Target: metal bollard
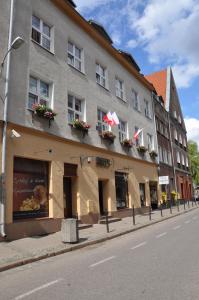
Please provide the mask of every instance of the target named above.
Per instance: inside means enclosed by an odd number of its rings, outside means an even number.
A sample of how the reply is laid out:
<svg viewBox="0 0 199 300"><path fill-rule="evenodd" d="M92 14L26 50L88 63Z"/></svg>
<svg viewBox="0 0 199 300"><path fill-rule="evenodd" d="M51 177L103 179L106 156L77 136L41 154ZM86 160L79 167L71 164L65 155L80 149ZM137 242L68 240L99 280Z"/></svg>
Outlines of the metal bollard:
<svg viewBox="0 0 199 300"><path fill-rule="evenodd" d="M162 203L160 205L161 217L163 217L163 214Z"/></svg>
<svg viewBox="0 0 199 300"><path fill-rule="evenodd" d="M170 214L172 214L172 209L171 198L170 201Z"/></svg>
<svg viewBox="0 0 199 300"><path fill-rule="evenodd" d="M134 204L133 207L132 211L133 219L133 225L135 225L135 213Z"/></svg>
<svg viewBox="0 0 199 300"><path fill-rule="evenodd" d="M197 206L196 197L195 199L195 206Z"/></svg>
<svg viewBox="0 0 199 300"><path fill-rule="evenodd" d="M149 207L149 219L151 222L151 204Z"/></svg>
<svg viewBox="0 0 199 300"><path fill-rule="evenodd" d="M185 198L184 201L184 210L186 210L185 203Z"/></svg>
<svg viewBox="0 0 199 300"><path fill-rule="evenodd" d="M76 230L77 242L79 242L79 232L78 219L78 212L76 212Z"/></svg>
<svg viewBox="0 0 199 300"><path fill-rule="evenodd" d="M189 199L188 200L188 208L190 208Z"/></svg>
<svg viewBox="0 0 199 300"><path fill-rule="evenodd" d="M178 213L180 209L179 208L179 200L177 200L177 207Z"/></svg>
<svg viewBox="0 0 199 300"><path fill-rule="evenodd" d="M193 197L192 199L192 208L194 204L194 202Z"/></svg>
<svg viewBox="0 0 199 300"><path fill-rule="evenodd" d="M109 233L109 225L108 214L108 210L106 210L105 213L106 221L106 225L107 233Z"/></svg>

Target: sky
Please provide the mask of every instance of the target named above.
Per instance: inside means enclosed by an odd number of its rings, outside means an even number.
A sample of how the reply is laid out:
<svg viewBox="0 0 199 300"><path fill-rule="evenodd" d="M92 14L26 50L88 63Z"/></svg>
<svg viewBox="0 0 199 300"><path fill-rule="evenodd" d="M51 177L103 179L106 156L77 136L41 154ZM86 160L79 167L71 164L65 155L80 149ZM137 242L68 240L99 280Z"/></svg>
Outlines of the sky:
<svg viewBox="0 0 199 300"><path fill-rule="evenodd" d="M199 0L74 0L77 6L77 10L87 20L92 19L102 24L112 39L116 48L130 52L138 64L141 69L141 73L146 75L165 68L170 65L173 71L187 130L188 138L197 142L199 147L199 95L198 91L199 83Z"/></svg>

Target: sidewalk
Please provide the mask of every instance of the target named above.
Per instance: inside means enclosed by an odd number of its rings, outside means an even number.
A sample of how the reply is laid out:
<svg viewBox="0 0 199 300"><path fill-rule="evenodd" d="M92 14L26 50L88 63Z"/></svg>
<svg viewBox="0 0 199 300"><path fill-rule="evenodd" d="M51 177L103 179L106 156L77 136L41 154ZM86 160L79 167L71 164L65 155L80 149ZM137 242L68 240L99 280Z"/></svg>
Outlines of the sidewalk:
<svg viewBox="0 0 199 300"><path fill-rule="evenodd" d="M181 204L179 213L176 206L172 208L172 214L170 213L170 209L163 209L163 217L161 217L160 210L152 211L151 220L150 222L148 214L140 215L136 215L135 220L137 225L133 225L133 217L128 217L121 220L121 221L109 224L110 233L106 233L106 225L96 224L91 228L84 229L79 231L80 239L79 244L64 244L61 240L61 233L59 232L45 236L36 236L22 239L10 242L0 242L0 272L12 268L53 256L85 247L94 244L102 242L139 229L162 221L188 212L198 208L194 203L193 207L190 201L190 208L186 206L186 210L184 210L184 206Z"/></svg>

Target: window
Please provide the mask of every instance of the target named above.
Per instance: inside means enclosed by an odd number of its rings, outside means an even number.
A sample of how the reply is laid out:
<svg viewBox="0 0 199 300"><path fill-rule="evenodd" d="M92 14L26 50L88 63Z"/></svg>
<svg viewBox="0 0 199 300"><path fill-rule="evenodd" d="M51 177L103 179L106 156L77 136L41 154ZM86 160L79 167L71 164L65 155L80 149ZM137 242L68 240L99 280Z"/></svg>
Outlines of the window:
<svg viewBox="0 0 199 300"><path fill-rule="evenodd" d="M36 16L32 16L32 39L46 49L50 51L51 49L51 27L49 26L37 17Z"/></svg>
<svg viewBox="0 0 199 300"><path fill-rule="evenodd" d="M144 101L145 103L145 115L147 118L151 118L151 114L150 109L149 101L145 99Z"/></svg>
<svg viewBox="0 0 199 300"><path fill-rule="evenodd" d="M118 129L119 131L119 141L121 142L126 139L127 139L127 123L120 120L119 121Z"/></svg>
<svg viewBox="0 0 199 300"><path fill-rule="evenodd" d="M181 116L179 114L178 119L178 121L181 125L182 121Z"/></svg>
<svg viewBox="0 0 199 300"><path fill-rule="evenodd" d="M79 48L71 42L68 42L68 64L72 66L78 70L81 71L83 70L82 53L82 49Z"/></svg>
<svg viewBox="0 0 199 300"><path fill-rule="evenodd" d="M180 153L177 151L176 155L177 159L177 163L181 164L179 163L181 163L180 158Z"/></svg>
<svg viewBox="0 0 199 300"><path fill-rule="evenodd" d="M135 140L136 146L139 146L144 145L143 140L143 132L142 130L139 134L137 139ZM134 134L135 133L138 132L139 129L136 125L135 130Z"/></svg>
<svg viewBox="0 0 199 300"><path fill-rule="evenodd" d="M185 166L185 158L183 154L181 154L182 161L182 165Z"/></svg>
<svg viewBox="0 0 199 300"><path fill-rule="evenodd" d="M189 166L189 161L187 156L186 158L186 165L187 169Z"/></svg>
<svg viewBox="0 0 199 300"><path fill-rule="evenodd" d="M34 77L30 76L29 81L29 94L28 105L28 109L32 109L32 106L35 104L42 104L48 106L50 106L50 85L47 83L41 80Z"/></svg>
<svg viewBox="0 0 199 300"><path fill-rule="evenodd" d="M68 122L71 123L75 120L83 120L83 101L80 99L72 95L68 95Z"/></svg>
<svg viewBox="0 0 199 300"><path fill-rule="evenodd" d="M172 165L171 152L169 150L167 154L168 154L168 164L171 165Z"/></svg>
<svg viewBox="0 0 199 300"><path fill-rule="evenodd" d="M132 90L132 94L133 108L138 111L140 110L140 106L138 94L135 90Z"/></svg>
<svg viewBox="0 0 199 300"><path fill-rule="evenodd" d="M173 116L176 120L177 118L177 114L175 110L173 112Z"/></svg>
<svg viewBox="0 0 199 300"><path fill-rule="evenodd" d="M184 137L183 141L183 145L186 149L187 146L186 143L186 139Z"/></svg>
<svg viewBox="0 0 199 300"><path fill-rule="evenodd" d="M154 150L152 149L154 148L153 141L153 136L151 134L147 133L147 137L148 151Z"/></svg>
<svg viewBox="0 0 199 300"><path fill-rule="evenodd" d="M161 163L163 160L162 153L162 149L160 145L158 148L159 155L159 159Z"/></svg>
<svg viewBox="0 0 199 300"><path fill-rule="evenodd" d="M163 161L166 165L168 162L167 153L166 149L163 148L162 151L163 157Z"/></svg>
<svg viewBox="0 0 199 300"><path fill-rule="evenodd" d="M122 99L123 101L124 99L124 82L117 78L115 79L116 81L115 80L116 88L116 96Z"/></svg>
<svg viewBox="0 0 199 300"><path fill-rule="evenodd" d="M98 130L101 131L108 131L109 129L109 125L105 122L103 120L105 116L107 113L99 109L97 110L98 124Z"/></svg>
<svg viewBox="0 0 199 300"><path fill-rule="evenodd" d="M100 85L106 88L107 86L106 73L106 69L99 64L96 64L96 82Z"/></svg>
<svg viewBox="0 0 199 300"><path fill-rule="evenodd" d="M177 140L178 140L178 137L176 129L174 129L174 139Z"/></svg>
<svg viewBox="0 0 199 300"><path fill-rule="evenodd" d="M179 142L182 146L182 137L180 133L179 136Z"/></svg>

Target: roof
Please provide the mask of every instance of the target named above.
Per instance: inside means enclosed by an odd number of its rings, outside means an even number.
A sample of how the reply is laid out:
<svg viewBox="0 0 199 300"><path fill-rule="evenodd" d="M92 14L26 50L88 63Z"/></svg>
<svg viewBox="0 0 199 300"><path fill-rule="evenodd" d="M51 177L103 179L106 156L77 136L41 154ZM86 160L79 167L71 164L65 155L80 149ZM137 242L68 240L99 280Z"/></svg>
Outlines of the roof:
<svg viewBox="0 0 199 300"><path fill-rule="evenodd" d="M107 32L101 24L93 20L89 20L88 23L96 29L111 45L113 42Z"/></svg>
<svg viewBox="0 0 199 300"><path fill-rule="evenodd" d="M167 69L165 69L145 76L145 77L154 87L158 95L158 96L162 96L165 105L166 103L166 96L167 78Z"/></svg>
<svg viewBox="0 0 199 300"><path fill-rule="evenodd" d="M139 73L140 71L140 69L138 65L131 54L127 52L122 50L118 50L125 59L127 59L127 61L131 63L136 69Z"/></svg>
<svg viewBox="0 0 199 300"><path fill-rule="evenodd" d="M65 0L65 1L70 3L68 4L70 4L75 8L76 8L76 4L71 0Z"/></svg>

